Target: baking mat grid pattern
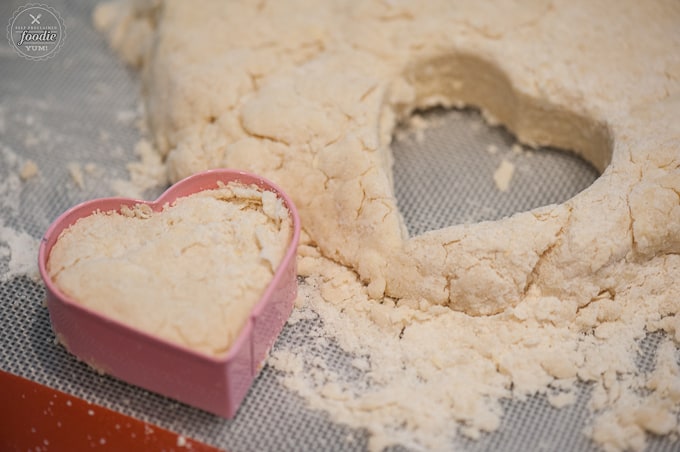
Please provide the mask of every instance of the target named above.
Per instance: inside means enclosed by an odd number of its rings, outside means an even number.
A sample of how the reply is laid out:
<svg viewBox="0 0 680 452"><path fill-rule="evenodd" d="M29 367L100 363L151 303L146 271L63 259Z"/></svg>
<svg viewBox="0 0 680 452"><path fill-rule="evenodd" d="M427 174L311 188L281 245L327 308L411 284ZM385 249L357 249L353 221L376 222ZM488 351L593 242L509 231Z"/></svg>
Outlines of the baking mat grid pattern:
<svg viewBox="0 0 680 452"><path fill-rule="evenodd" d="M140 136L134 126L139 98L139 84L135 74L122 66L90 24L92 1L51 1L66 22L67 36L63 49L50 61L30 62L18 57L3 38L0 42L0 226L39 239L53 219L79 201L112 194L108 181L126 176L126 163L135 159L132 150ZM303 401L280 385L277 372L266 365L234 420L228 421L94 372L54 342L41 283L28 276L5 278L10 271L10 237L0 235L0 332L0 368L213 445L237 451L318 450L358 451L367 448L367 434L331 422L326 414L306 409ZM589 185L597 177L593 169L578 158L558 151L512 152L513 138L501 128L488 128L476 111L445 112L436 110L424 115L433 126L425 131L423 141L412 133L394 141L396 194L411 235L451 224L495 219L541 205L564 201ZM533 397L523 402L502 402L506 411L500 431L483 437L478 441L458 440L454 448L470 451L594 450L580 432L586 422L589 387L583 385L576 404L561 410L553 409L543 397ZM321 321L312 319L286 326L277 344L295 345L309 343L309 332ZM492 174L504 157L514 163L515 172L508 192L499 192L493 183ZM28 158L38 163L40 175L22 183L17 173ZM325 358L333 368L346 366L347 357L340 349L331 345ZM11 2L0 5L0 20L4 24L22 2ZM649 451L677 450L672 442L651 439ZM73 179L73 167L80 172L89 163L97 170L84 173L82 188ZM650 335L640 346L651 357L659 337ZM160 191L147 193L153 199Z"/></svg>

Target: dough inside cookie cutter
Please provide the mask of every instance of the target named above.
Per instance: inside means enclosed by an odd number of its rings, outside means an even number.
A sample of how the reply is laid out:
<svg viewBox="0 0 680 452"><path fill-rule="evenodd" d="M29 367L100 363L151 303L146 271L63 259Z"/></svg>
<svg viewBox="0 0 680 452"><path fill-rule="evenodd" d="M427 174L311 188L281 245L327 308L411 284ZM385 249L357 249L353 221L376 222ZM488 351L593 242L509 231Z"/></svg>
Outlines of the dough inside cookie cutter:
<svg viewBox="0 0 680 452"><path fill-rule="evenodd" d="M125 198L107 198L88 201L71 208L54 221L45 234L39 249L39 270L46 287L47 304L53 328L59 340L70 352L96 369L130 383L175 399L226 418L232 418L245 397L263 362L292 310L297 291L296 250L300 234L300 222L297 210L290 198L278 187L266 179L250 173L227 169L216 169L195 174L175 184L152 203ZM254 306L246 323L226 354L216 357L158 338L100 314L80 305L62 292L50 278L47 269L49 255L61 232L80 219L98 211L109 211L144 203L156 211L178 198L217 187L219 183L227 183L232 181L256 185L262 189L273 192L281 199L288 210L292 221L292 235L287 250L260 300Z"/></svg>

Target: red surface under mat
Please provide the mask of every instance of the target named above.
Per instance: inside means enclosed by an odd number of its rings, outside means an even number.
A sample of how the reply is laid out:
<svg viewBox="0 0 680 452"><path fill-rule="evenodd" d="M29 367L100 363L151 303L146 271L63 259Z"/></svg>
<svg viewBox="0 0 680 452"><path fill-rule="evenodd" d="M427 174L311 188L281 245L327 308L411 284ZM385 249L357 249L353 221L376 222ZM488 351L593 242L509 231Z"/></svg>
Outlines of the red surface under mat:
<svg viewBox="0 0 680 452"><path fill-rule="evenodd" d="M170 451L183 452L188 451L211 452L220 450L153 425L116 412L18 376L0 370L0 451L87 451L91 450L108 451Z"/></svg>

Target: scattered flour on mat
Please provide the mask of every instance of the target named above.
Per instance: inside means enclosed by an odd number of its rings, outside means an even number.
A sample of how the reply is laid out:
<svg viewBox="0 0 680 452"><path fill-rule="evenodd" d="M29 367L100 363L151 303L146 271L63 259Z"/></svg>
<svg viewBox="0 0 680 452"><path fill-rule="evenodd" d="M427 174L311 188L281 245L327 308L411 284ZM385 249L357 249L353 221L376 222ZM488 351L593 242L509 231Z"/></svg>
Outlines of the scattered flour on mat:
<svg viewBox="0 0 680 452"><path fill-rule="evenodd" d="M8 146L0 145L0 216L0 256L0 284L18 276L27 275L33 278L37 278L37 256L39 240L24 232L6 225L6 218L16 217L19 213L23 176L26 165L30 165L30 160L20 159Z"/></svg>
<svg viewBox="0 0 680 452"><path fill-rule="evenodd" d="M680 278L680 255L659 256L653 270L641 266L631 270L630 286L614 294L606 293L583 308L536 292L515 307L499 315L474 317L420 300L371 300L354 272L323 257L307 240L299 248L299 273L305 277L290 324L311 319L320 319L306 337L314 339L278 344L268 363L280 372L285 386L302 396L312 408L328 411L335 420L357 428L367 428L371 434L370 449L379 450L390 444L400 444L419 450L448 450L457 434L473 438L498 429L503 415L501 399L523 400L532 395L543 395L556 409L575 403L579 380L589 384L593 391L588 407L594 420L583 432L606 450L642 450L649 434L670 434L673 441L680 433L677 420L680 408L680 372L676 345L680 335L680 288L672 282ZM641 351L638 343L649 332L665 330L654 365L638 366ZM348 372L346 363L337 364L337 347L349 356L352 372Z"/></svg>
<svg viewBox="0 0 680 452"><path fill-rule="evenodd" d="M71 162L66 165L69 172L72 183L81 190L88 187L88 180L93 180L97 182L105 181L113 195L138 199L145 199L146 190L163 187L168 184L166 169L159 155L145 138L136 143L134 151L139 160L130 162L126 166L129 178L111 178L105 168L93 162L82 163L78 162ZM118 146L116 151L123 155L125 151Z"/></svg>
<svg viewBox="0 0 680 452"><path fill-rule="evenodd" d="M127 164L127 168L130 178L129 180L121 179L113 179L110 183L112 190L118 195L133 198L142 199L146 190L167 185L168 181L166 168L159 153L155 151L150 142L145 139L140 139L135 146L135 153L139 160Z"/></svg>
<svg viewBox="0 0 680 452"><path fill-rule="evenodd" d="M37 261L38 249L40 241L26 233L6 226L0 221L0 283L8 281L13 278L19 276L27 275L33 279L38 279Z"/></svg>
<svg viewBox="0 0 680 452"><path fill-rule="evenodd" d="M26 165L30 165L30 160L19 157L11 148L0 143L0 212L1 218L6 218L15 217L19 215L21 192L23 188L23 172Z"/></svg>

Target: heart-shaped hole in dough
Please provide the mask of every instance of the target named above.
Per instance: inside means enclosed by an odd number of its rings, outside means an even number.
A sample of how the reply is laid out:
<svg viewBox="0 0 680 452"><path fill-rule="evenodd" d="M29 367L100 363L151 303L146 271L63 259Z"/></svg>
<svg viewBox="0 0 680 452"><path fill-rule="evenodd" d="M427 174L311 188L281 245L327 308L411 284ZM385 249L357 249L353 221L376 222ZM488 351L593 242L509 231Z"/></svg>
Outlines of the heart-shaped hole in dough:
<svg viewBox="0 0 680 452"><path fill-rule="evenodd" d="M514 136L502 127L489 125L477 109L447 109L435 107L416 112L397 127L391 146L394 157L393 173L396 199L410 237L450 226L496 220L547 205L565 202L592 184L600 174L589 162L571 152L552 148L531 149L519 144Z"/></svg>
<svg viewBox="0 0 680 452"><path fill-rule="evenodd" d="M420 235L393 240L393 244L376 254L389 254L387 259L373 258L373 263L358 265L361 275L382 274L385 278L368 276L370 292L376 296L385 293L397 298L423 298L475 315L497 313L519 301L525 292L539 277L537 270L542 257L559 243L559 236L573 208L565 204L546 209L536 209L504 220L470 225L449 226ZM608 128L585 114L526 94L515 86L501 69L478 56L452 51L415 62L404 69L402 81L394 86L390 104L384 106L385 130L392 130L400 118L407 118L415 110L436 106L451 107L476 106L492 124L504 124L520 141L532 147L548 146L572 151L586 160L601 174L612 160L613 144ZM372 259L368 249L360 252Z"/></svg>

